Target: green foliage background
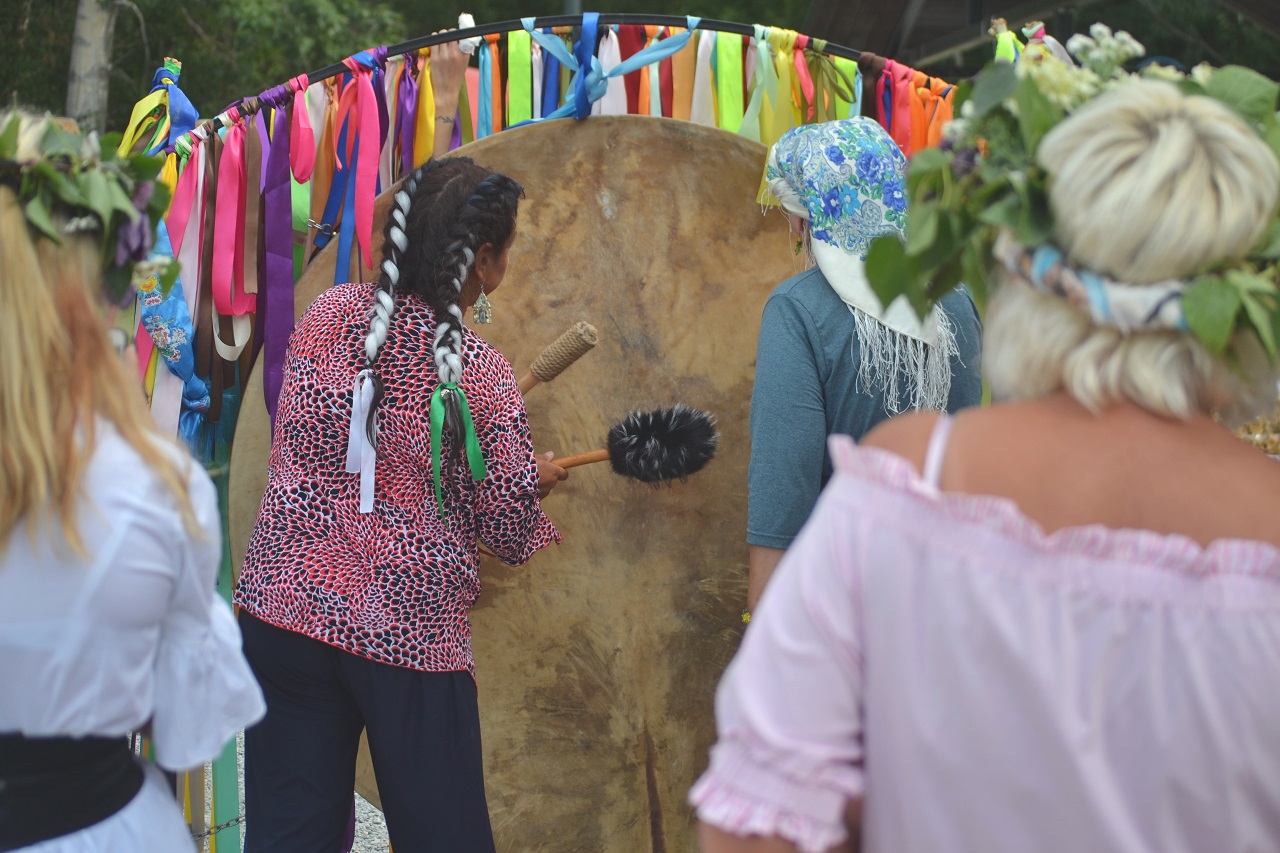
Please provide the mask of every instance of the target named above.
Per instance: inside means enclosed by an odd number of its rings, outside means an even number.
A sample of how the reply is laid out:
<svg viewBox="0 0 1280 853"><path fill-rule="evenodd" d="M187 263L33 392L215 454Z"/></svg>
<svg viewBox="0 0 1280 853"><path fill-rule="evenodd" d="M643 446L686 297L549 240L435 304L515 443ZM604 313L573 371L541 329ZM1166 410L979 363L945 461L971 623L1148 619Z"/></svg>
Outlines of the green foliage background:
<svg viewBox="0 0 1280 853"><path fill-rule="evenodd" d="M239 97L255 94L294 75L319 68L368 46L397 42L456 24L457 12L467 9L480 22L562 12L563 0L279 0L134 0L120 4L115 33L108 129L122 129L132 105L147 89L153 72L167 54L183 61L182 86L203 116L212 115ZM1280 79L1280 50L1276 40L1212 0L1102 0L1075 13L1075 27L1083 31L1096 19L1131 32L1154 54L1170 56L1190 65L1206 59L1216 64L1239 63ZM0 0L0 45L5 45L4 70L0 72L0 100L63 113L77 0ZM587 0L582 7L593 11L685 14L802 29L810 0ZM974 62L936 69L937 73L957 76L981 66L990 55L990 47L973 51Z"/></svg>

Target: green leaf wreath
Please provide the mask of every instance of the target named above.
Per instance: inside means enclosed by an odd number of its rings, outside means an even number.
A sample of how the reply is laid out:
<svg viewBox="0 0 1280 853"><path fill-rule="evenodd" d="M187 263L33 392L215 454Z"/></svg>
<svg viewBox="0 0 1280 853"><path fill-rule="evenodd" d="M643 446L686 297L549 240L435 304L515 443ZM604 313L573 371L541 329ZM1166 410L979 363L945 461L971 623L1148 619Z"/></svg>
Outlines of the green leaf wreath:
<svg viewBox="0 0 1280 853"><path fill-rule="evenodd" d="M1129 35L1095 23L1090 36L1076 35L1066 47L1082 64L1077 68L1054 60L1022 64L992 63L971 83L961 83L956 98L958 118L949 125L941 147L919 151L910 161L908 176L908 242L882 237L872 245L866 261L869 281L884 305L904 296L922 317L943 295L964 281L981 307L990 293L994 263L991 250L1000 229L1011 229L1021 244L1032 247L1051 239L1053 222L1046 191L1047 174L1035 161L1036 148L1048 132L1066 116L1097 95L1137 76L1173 81L1186 92L1214 97L1231 107L1251 123L1280 159L1280 85L1247 68L1197 66L1189 74L1152 64L1136 75L1123 71L1124 62L1143 55L1145 49ZM1280 212L1275 213L1264 239L1246 259L1201 272L1183 294L1183 311L1192 332L1214 353L1225 354L1236 330L1253 329L1275 363L1280 355Z"/></svg>
<svg viewBox="0 0 1280 853"><path fill-rule="evenodd" d="M167 209L170 196L169 187L157 179L164 162L162 157L144 154L116 155L121 135L81 134L61 120L50 120L41 139L39 158L27 161L17 160L21 117L15 111L0 131L0 181L13 186L30 228L58 244L64 238L53 216L60 209L69 219L89 219L82 230L100 232L105 291L118 301L130 294L136 272L158 273L162 292L167 292L177 277L177 264L165 262L158 265L147 260L155 228Z"/></svg>

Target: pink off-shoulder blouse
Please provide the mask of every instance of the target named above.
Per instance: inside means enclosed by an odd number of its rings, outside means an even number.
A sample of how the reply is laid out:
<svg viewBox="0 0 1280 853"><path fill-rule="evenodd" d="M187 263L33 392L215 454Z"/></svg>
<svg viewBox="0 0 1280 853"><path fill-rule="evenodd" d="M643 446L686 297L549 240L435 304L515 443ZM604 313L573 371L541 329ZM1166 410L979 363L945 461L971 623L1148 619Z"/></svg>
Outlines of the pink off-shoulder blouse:
<svg viewBox="0 0 1280 853"><path fill-rule="evenodd" d="M1179 536L1087 526L1046 534L1005 498L942 493L937 486L950 420L940 418L923 477L897 456L835 436L829 443L837 473L772 582L717 693L718 740L708 769L689 795L702 820L736 834L781 835L807 853L823 852L847 838L842 814L849 799L863 796L862 850L901 853L1015 853L1065 851L1160 851L1280 851L1280 550L1260 542L1222 540L1205 547Z"/></svg>

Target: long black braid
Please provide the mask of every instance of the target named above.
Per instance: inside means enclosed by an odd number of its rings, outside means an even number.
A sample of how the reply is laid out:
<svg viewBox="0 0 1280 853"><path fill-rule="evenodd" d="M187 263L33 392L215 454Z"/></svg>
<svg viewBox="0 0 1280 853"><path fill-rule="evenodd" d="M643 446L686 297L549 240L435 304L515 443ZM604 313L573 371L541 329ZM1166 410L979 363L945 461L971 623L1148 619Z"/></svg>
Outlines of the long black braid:
<svg viewBox="0 0 1280 853"><path fill-rule="evenodd" d="M377 356L387 335L379 321L391 322L396 293L412 293L431 305L437 322L433 337L433 358L440 383L460 383L465 365L463 349L461 295L481 247L489 245L503 252L514 232L518 202L523 195L523 186L509 177L483 168L464 156L430 160L408 176L397 195L385 229L382 272L371 313L370 329L366 342L367 365L373 370L375 392L366 428L374 442L375 413L385 390L376 370ZM461 451L463 441L461 413L456 395L446 394L446 428L451 435L455 455Z"/></svg>

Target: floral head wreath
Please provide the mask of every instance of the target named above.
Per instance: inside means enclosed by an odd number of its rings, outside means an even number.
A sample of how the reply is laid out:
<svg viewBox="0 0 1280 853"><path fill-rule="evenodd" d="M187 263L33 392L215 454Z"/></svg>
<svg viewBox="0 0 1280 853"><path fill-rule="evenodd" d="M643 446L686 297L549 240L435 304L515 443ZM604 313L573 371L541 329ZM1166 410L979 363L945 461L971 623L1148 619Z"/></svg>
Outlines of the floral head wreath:
<svg viewBox="0 0 1280 853"><path fill-rule="evenodd" d="M168 205L170 189L156 179L164 163L161 157L139 154L120 157L115 151L121 139L117 133L99 139L95 133L81 134L73 122L50 118L40 141L36 159L20 161L17 156L23 114L13 112L0 130L0 182L13 188L30 228L58 244L66 235L98 233L101 237L104 288L110 298L122 302L132 295L137 280L155 274L164 290L176 279L177 265L163 260L154 270L147 261L156 227ZM60 227L53 213L61 212L65 221Z"/></svg>
<svg viewBox="0 0 1280 853"><path fill-rule="evenodd" d="M885 305L903 295L921 316L955 285L965 281L981 306L989 294L993 272L997 264L1042 290L1065 298L1101 322L1127 330L1152 327L1188 329L1215 354L1228 354L1236 331L1253 330L1274 362L1280 360L1280 212L1275 213L1263 240L1246 258L1219 265L1192 278L1142 288L1141 305L1134 301L1132 288L1070 265L1050 244L1054 223L1047 195L1047 173L1035 160L1037 146L1053 127L1096 96L1138 76L1172 81L1186 93L1213 97L1241 114L1280 159L1280 85L1247 68L1198 66L1188 75L1153 63L1134 76L1121 68L1126 61L1142 56L1146 50L1128 34L1095 23L1089 35L1070 38L1066 49L1080 61L1080 67L1048 56L1025 57L1015 65L998 61L957 91L958 118L947 127L941 147L918 152L910 161L908 175L908 242L883 238L872 245L866 261L868 279Z"/></svg>

